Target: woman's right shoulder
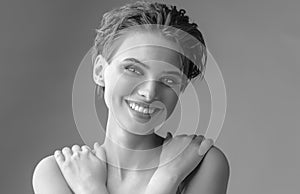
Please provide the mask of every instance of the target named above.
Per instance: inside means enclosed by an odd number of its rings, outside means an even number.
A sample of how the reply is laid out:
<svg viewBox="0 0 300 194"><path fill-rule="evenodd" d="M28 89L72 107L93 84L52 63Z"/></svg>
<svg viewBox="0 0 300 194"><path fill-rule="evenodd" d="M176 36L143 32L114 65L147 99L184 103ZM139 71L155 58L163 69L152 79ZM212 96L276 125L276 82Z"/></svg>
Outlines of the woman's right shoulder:
<svg viewBox="0 0 300 194"><path fill-rule="evenodd" d="M35 169L36 170L40 170L40 169L44 170L48 168L53 168L51 169L56 168L54 169L59 168L54 157L54 155L49 155L51 156L46 156L46 157L41 159L38 163Z"/></svg>
<svg viewBox="0 0 300 194"><path fill-rule="evenodd" d="M32 183L35 194L46 194L55 193L66 194L70 194L72 193L62 174L56 161L53 155L51 155L44 158L40 161L39 162L35 168L34 171L32 179Z"/></svg>

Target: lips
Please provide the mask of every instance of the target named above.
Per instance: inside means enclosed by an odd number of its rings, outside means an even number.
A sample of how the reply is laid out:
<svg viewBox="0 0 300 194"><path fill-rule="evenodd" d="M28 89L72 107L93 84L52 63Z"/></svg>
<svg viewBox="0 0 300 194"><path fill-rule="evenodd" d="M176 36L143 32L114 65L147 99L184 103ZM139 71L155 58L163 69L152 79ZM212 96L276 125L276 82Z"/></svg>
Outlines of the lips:
<svg viewBox="0 0 300 194"><path fill-rule="evenodd" d="M141 102L133 101L129 100L125 100L127 105L130 110L134 115L139 117L140 118L149 120L147 119L149 119L161 109L156 107L152 107L148 104Z"/></svg>

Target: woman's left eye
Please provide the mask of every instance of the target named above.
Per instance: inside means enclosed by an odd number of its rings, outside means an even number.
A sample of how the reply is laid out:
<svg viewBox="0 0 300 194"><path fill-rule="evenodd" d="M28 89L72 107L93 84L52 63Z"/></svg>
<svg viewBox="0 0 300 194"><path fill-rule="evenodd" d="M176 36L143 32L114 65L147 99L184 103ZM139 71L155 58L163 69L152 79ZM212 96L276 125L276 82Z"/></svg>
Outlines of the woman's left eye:
<svg viewBox="0 0 300 194"><path fill-rule="evenodd" d="M165 78L163 79L166 84L173 85L177 83L174 79L169 78Z"/></svg>

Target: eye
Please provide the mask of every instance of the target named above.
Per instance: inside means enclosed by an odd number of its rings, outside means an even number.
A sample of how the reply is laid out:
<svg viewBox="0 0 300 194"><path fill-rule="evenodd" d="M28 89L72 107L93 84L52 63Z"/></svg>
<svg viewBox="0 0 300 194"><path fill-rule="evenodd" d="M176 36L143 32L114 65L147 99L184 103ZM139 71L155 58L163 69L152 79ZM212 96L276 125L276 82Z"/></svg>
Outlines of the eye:
<svg viewBox="0 0 300 194"><path fill-rule="evenodd" d="M141 71L139 70L138 69L138 68L133 65L127 65L129 66L125 66L124 69L133 73L140 75L142 75Z"/></svg>
<svg viewBox="0 0 300 194"><path fill-rule="evenodd" d="M177 85L178 83L179 82L172 78L163 78L163 82L168 85Z"/></svg>

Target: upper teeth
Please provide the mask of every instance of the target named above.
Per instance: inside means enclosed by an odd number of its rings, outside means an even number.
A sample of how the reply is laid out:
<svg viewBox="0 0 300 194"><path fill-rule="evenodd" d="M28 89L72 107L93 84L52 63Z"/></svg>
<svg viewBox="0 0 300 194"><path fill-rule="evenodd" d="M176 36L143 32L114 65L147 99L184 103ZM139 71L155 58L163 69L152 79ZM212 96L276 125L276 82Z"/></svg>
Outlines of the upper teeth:
<svg viewBox="0 0 300 194"><path fill-rule="evenodd" d="M141 106L133 102L130 102L129 105L133 110L146 114L151 114L153 113L155 108L149 108Z"/></svg>

